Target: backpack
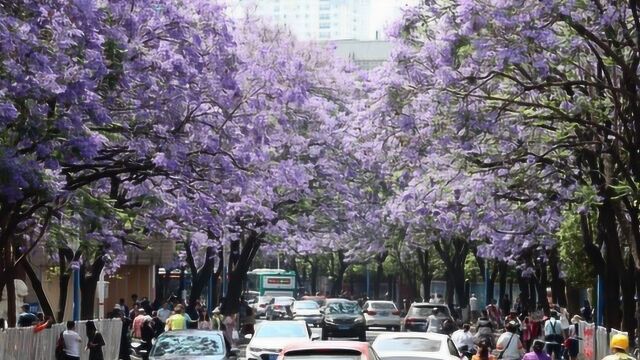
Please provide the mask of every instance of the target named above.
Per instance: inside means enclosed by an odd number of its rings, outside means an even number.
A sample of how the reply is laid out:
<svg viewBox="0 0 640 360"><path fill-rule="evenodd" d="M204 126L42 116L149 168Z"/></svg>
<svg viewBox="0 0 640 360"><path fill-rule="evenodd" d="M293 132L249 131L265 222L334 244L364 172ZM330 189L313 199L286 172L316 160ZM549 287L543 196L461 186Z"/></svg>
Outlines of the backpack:
<svg viewBox="0 0 640 360"><path fill-rule="evenodd" d="M55 351L55 356L56 360L61 360L65 358L65 343L63 335L63 332L61 332L56 342Z"/></svg>

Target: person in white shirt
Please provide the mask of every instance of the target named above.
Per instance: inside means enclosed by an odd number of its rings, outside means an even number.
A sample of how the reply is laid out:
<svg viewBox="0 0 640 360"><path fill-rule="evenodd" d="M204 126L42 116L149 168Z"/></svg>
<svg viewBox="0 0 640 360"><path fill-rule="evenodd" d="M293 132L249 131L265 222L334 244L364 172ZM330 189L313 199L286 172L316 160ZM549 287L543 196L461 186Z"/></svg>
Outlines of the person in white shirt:
<svg viewBox="0 0 640 360"><path fill-rule="evenodd" d="M496 349L500 352L500 356L498 356L498 359L511 360L520 360L524 354L524 350L520 338L516 333L517 329L517 324L512 321L506 324L506 330L498 339L496 345Z"/></svg>
<svg viewBox="0 0 640 360"><path fill-rule="evenodd" d="M472 293L470 298L469 301L469 307L471 314L471 321L473 322L477 321L478 318L480 314L479 311L480 310L478 306L478 300L475 294L476 293Z"/></svg>
<svg viewBox="0 0 640 360"><path fill-rule="evenodd" d="M82 340L79 334L75 330L75 321L67 321L67 329L63 333L64 344L64 348L66 359L71 360L80 360L80 347Z"/></svg>
<svg viewBox="0 0 640 360"><path fill-rule="evenodd" d="M457 330L451 335L451 339L459 350L463 352L471 351L475 347L474 338L470 331L470 325L465 323L462 329Z"/></svg>
<svg viewBox="0 0 640 360"><path fill-rule="evenodd" d="M562 355L561 353L562 345L564 341L563 331L561 323L559 319L559 314L554 310L550 310L550 317L545 323L544 327L544 331L546 346L546 350L549 356L553 358L555 353L555 359L560 359Z"/></svg>
<svg viewBox="0 0 640 360"><path fill-rule="evenodd" d="M157 311L158 318L164 323L166 323L167 319L171 316L171 310L168 309L168 304L166 301L164 304L163 302L162 308Z"/></svg>

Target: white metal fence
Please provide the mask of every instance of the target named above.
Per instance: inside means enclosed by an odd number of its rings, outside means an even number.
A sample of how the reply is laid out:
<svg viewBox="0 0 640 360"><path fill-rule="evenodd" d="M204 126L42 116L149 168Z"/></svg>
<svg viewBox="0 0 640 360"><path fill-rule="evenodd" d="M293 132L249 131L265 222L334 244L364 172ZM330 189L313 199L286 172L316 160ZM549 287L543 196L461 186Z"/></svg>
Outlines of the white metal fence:
<svg viewBox="0 0 640 360"><path fill-rule="evenodd" d="M605 327L597 326L597 327L592 323L581 321L578 328L578 333L581 340L579 343L580 357L586 360L599 360L612 353L609 347L609 337L619 333L627 335L628 333L613 329L608 333Z"/></svg>
<svg viewBox="0 0 640 360"><path fill-rule="evenodd" d="M23 328L10 328L5 331L0 332L0 359L5 360L23 360L27 359L40 360L54 360L56 342L61 332L65 330L67 324L54 324L50 329L46 329L38 333L33 333L33 327ZM103 348L104 358L108 360L117 360L120 346L122 323L119 319L94 320L97 329L102 334L106 344ZM83 341L82 343L81 360L88 360L88 351L84 351L87 343L86 329L85 327L86 321L81 321L76 323L76 330L80 335Z"/></svg>

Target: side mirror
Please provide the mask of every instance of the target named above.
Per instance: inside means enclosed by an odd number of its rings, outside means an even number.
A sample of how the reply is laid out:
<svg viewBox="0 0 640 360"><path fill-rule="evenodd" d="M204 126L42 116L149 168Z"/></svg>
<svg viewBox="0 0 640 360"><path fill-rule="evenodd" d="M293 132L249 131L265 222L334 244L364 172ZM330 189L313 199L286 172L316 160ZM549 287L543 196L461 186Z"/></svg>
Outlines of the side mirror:
<svg viewBox="0 0 640 360"><path fill-rule="evenodd" d="M252 339L253 335L249 333L250 334L246 334L245 333L244 338L248 340Z"/></svg>
<svg viewBox="0 0 640 360"><path fill-rule="evenodd" d="M319 311L322 315L323 314L325 313L325 309L324 308L320 308Z"/></svg>
<svg viewBox="0 0 640 360"><path fill-rule="evenodd" d="M313 335L312 333L311 339L312 341L316 341L320 339L320 335L314 333Z"/></svg>

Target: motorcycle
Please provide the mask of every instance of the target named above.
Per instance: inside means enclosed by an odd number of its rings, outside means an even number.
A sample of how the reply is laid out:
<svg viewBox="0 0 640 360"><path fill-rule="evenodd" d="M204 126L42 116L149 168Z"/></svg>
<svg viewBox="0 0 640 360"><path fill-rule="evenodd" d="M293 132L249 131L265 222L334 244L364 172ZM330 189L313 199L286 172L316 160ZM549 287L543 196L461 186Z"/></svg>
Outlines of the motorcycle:
<svg viewBox="0 0 640 360"><path fill-rule="evenodd" d="M152 344L149 344L143 340L139 339L134 339L131 343L132 355L139 359L146 360L149 358L149 352L151 348Z"/></svg>

